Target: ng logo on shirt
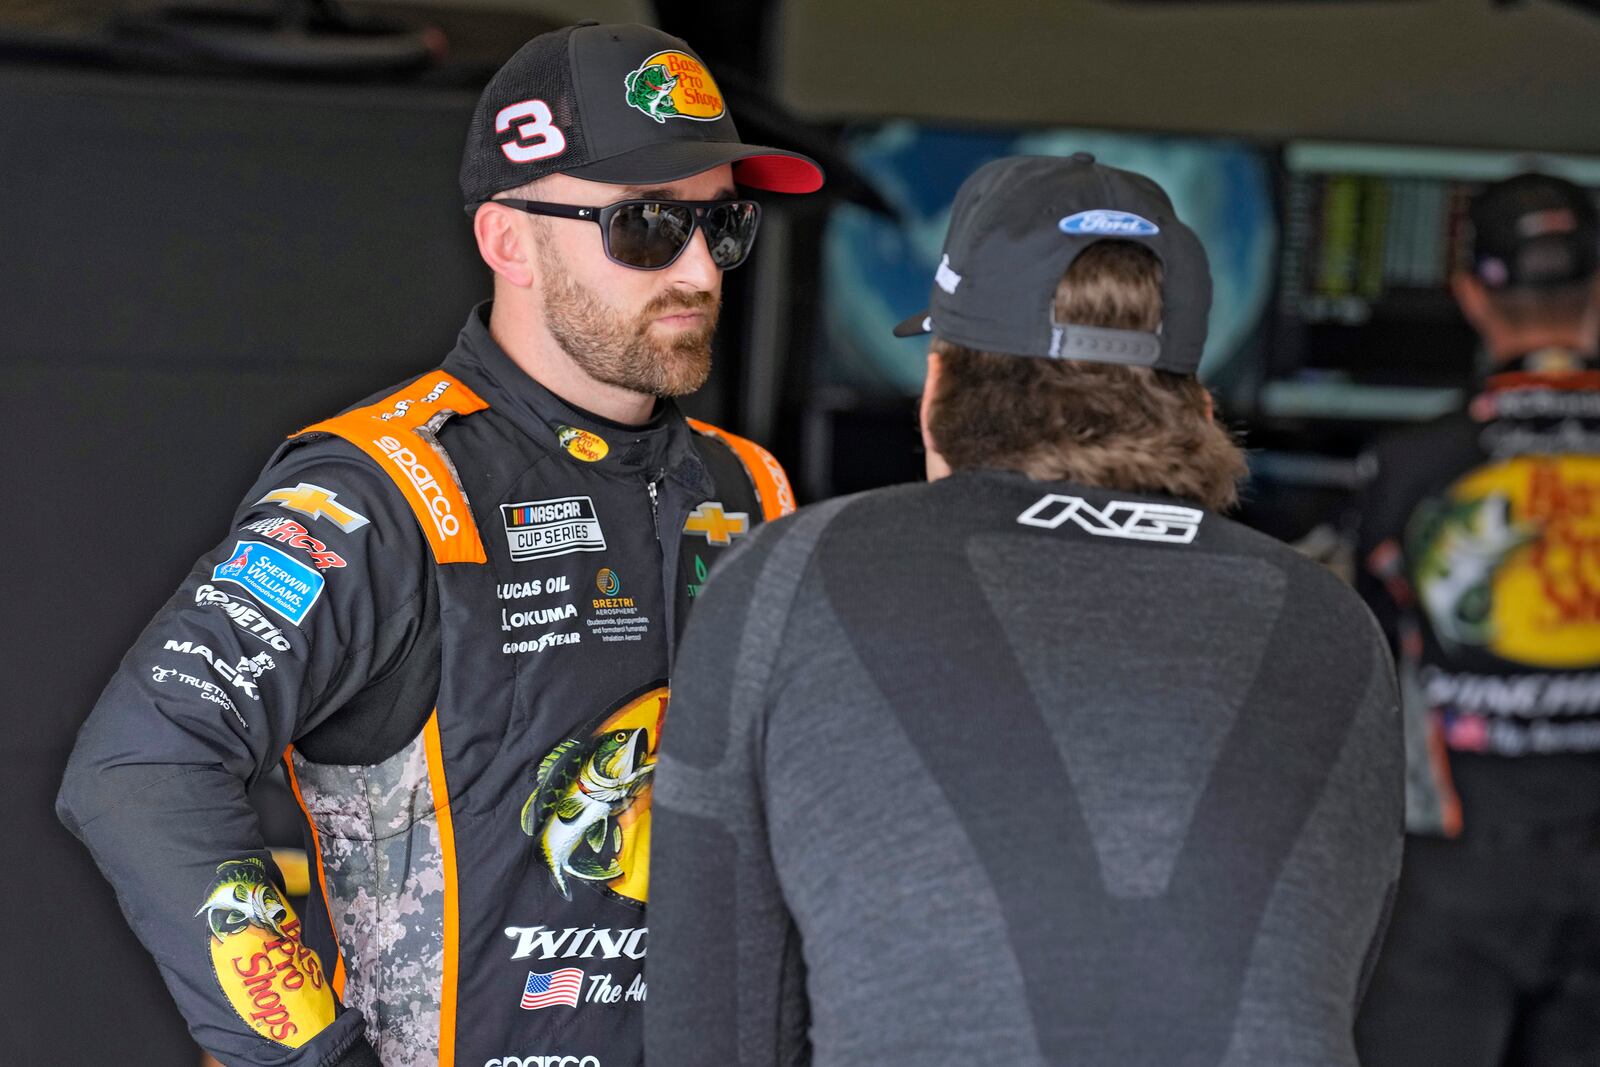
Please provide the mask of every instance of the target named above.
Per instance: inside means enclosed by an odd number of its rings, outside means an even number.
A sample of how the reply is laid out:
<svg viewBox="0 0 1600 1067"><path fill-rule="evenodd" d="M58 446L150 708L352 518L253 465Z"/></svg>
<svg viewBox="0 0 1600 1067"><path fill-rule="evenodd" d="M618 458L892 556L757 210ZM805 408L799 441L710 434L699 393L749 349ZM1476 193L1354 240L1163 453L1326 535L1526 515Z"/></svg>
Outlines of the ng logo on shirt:
<svg viewBox="0 0 1600 1067"><path fill-rule="evenodd" d="M1017 523L1052 530L1070 521L1083 530L1096 536L1175 544L1188 544L1194 540L1204 515L1201 510L1173 505L1131 501L1109 501L1102 510L1080 497L1048 493L1018 517Z"/></svg>

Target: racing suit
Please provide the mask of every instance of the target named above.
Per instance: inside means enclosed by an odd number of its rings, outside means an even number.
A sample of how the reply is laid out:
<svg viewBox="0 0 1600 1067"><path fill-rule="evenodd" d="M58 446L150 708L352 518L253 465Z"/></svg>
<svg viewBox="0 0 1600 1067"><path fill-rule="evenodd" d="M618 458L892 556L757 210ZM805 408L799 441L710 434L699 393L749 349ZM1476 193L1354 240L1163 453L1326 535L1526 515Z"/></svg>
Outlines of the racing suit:
<svg viewBox="0 0 1600 1067"><path fill-rule="evenodd" d="M274 455L240 507L229 535L196 567L130 650L80 734L57 804L62 820L91 850L201 1043L228 1064L524 1065L630 1067L639 1064L651 788L673 640L714 560L757 523L794 507L781 467L759 446L685 418L667 401L646 426L620 426L569 406L523 373L489 336L486 305L475 310L441 368L296 435ZM305 813L316 878L304 916L293 914L246 800L247 785L280 762Z"/></svg>
<svg viewBox="0 0 1600 1067"><path fill-rule="evenodd" d="M1379 445L1360 517L1358 583L1397 649L1407 716L1409 841L1393 924L1360 1020L1361 1052L1369 1067L1594 1063L1600 1052L1592 1021L1600 1007L1600 804L1600 434L1600 370L1572 353L1549 349L1503 364L1464 410Z"/></svg>

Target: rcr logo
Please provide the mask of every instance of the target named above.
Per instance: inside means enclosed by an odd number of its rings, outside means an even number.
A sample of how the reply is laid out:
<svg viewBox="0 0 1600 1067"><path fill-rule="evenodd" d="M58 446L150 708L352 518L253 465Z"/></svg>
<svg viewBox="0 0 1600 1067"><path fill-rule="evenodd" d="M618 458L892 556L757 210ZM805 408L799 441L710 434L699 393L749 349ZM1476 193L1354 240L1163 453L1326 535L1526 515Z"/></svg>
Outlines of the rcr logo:
<svg viewBox="0 0 1600 1067"><path fill-rule="evenodd" d="M431 472L423 466L414 453L394 437L385 436L373 442L403 471L427 506L437 532L442 539L454 537L460 533L460 522L453 514L450 502Z"/></svg>
<svg viewBox="0 0 1600 1067"><path fill-rule="evenodd" d="M1080 497L1048 493L1017 518L1017 523L1047 529L1055 529L1070 521L1087 532L1096 536L1175 544L1188 544L1194 540L1204 515L1201 510L1171 505L1129 501L1110 501L1102 511Z"/></svg>
<svg viewBox="0 0 1600 1067"><path fill-rule="evenodd" d="M586 1055L581 1057L568 1055L535 1055L524 1057L512 1056L496 1057L486 1061L483 1067L601 1067L600 1059L592 1055Z"/></svg>

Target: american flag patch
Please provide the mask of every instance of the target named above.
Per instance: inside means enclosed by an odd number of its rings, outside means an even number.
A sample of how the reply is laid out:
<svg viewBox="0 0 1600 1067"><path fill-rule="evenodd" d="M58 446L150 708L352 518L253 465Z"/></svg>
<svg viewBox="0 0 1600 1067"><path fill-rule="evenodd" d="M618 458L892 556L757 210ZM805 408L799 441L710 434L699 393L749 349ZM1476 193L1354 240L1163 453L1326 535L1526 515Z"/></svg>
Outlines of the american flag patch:
<svg viewBox="0 0 1600 1067"><path fill-rule="evenodd" d="M524 992L521 999L521 1007L526 1010L537 1010L556 1005L577 1006L584 972L577 968L566 968L548 973L529 973Z"/></svg>

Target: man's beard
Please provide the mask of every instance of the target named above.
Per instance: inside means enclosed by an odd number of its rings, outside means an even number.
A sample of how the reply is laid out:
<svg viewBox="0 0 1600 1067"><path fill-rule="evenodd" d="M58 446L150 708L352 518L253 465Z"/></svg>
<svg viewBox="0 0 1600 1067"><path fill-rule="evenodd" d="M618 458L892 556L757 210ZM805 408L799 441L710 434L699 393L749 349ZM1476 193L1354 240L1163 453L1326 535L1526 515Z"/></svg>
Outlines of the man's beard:
<svg viewBox="0 0 1600 1067"><path fill-rule="evenodd" d="M597 381L652 396L681 396L694 392L706 382L711 366L710 344L719 312L719 298L707 291L669 291L654 298L632 319L611 308L592 292L580 285L541 248L541 269L547 281L544 290L545 322L550 334L579 367ZM703 312L704 322L697 328L679 330L670 341L662 342L650 336L651 323L656 317L679 310Z"/></svg>

